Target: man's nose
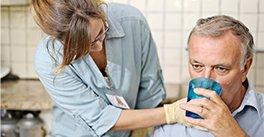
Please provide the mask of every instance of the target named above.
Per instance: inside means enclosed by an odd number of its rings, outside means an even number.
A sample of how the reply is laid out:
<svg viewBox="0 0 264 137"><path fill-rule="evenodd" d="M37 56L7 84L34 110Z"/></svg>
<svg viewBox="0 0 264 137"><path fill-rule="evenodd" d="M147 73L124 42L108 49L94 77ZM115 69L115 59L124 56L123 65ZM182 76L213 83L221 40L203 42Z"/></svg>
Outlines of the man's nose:
<svg viewBox="0 0 264 137"><path fill-rule="evenodd" d="M207 78L212 78L212 70L210 69L205 69L204 73L204 77Z"/></svg>

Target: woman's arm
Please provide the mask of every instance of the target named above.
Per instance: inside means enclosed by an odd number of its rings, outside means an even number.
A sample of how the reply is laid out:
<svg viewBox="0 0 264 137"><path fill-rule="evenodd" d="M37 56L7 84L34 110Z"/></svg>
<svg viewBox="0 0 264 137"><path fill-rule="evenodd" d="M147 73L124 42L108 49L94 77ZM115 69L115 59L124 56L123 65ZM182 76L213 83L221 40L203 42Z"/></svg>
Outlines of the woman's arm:
<svg viewBox="0 0 264 137"><path fill-rule="evenodd" d="M185 115L185 111L181 109L180 109L179 105L183 103L186 103L187 99L183 98L171 104L166 104L162 107L151 109L131 110L122 110L122 111L119 118L115 124L110 130L116 130L114 131L123 130L132 130L145 128L159 125L164 124L179 123L189 127L192 127L201 130L207 130L205 129L200 127L186 122L184 119Z"/></svg>
<svg viewBox="0 0 264 137"><path fill-rule="evenodd" d="M116 123L110 130L116 131L125 130L130 130L141 129L145 128L159 125L164 124L166 123L166 119L165 112L163 107L159 107L161 108L148 109L138 110L122 110L121 114L119 118Z"/></svg>
<svg viewBox="0 0 264 137"><path fill-rule="evenodd" d="M115 124L110 130L116 131L123 130L132 130L139 129L165 124L177 123L182 124L188 127L192 127L201 130L208 130L199 126L195 125L189 123L184 120L185 115L185 111L181 109L180 109L179 105L183 103L186 103L187 99L183 98L171 104L166 104L162 107L151 109L131 110L122 110L122 111L119 118Z"/></svg>

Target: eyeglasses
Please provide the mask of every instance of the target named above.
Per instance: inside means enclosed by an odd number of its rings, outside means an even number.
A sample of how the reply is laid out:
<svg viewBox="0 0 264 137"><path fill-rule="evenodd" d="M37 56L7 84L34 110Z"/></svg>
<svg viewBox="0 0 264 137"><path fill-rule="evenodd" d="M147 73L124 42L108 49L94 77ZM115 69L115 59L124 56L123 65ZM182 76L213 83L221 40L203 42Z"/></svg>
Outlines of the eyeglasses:
<svg viewBox="0 0 264 137"><path fill-rule="evenodd" d="M104 33L94 41L92 42L91 46L92 46L99 40L104 36L109 29L109 26L106 20L105 23L106 29Z"/></svg>

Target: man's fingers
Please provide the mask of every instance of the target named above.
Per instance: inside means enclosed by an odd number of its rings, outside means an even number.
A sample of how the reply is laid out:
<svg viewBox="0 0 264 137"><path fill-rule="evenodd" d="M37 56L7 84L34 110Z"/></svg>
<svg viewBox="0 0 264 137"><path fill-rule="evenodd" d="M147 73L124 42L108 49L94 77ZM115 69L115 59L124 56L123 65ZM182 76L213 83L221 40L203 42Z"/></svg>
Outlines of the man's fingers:
<svg viewBox="0 0 264 137"><path fill-rule="evenodd" d="M222 100L220 96L214 91L206 89L201 88L197 88L193 90L195 91L194 92L199 95L202 95L206 97L210 98L210 100L211 100L217 103L217 104L222 103Z"/></svg>
<svg viewBox="0 0 264 137"><path fill-rule="evenodd" d="M195 113L204 118L208 118L208 115L209 117L211 112L205 107L201 107L200 105L195 106L197 105L191 105L187 103L188 104L181 104L180 107L181 108L188 111Z"/></svg>

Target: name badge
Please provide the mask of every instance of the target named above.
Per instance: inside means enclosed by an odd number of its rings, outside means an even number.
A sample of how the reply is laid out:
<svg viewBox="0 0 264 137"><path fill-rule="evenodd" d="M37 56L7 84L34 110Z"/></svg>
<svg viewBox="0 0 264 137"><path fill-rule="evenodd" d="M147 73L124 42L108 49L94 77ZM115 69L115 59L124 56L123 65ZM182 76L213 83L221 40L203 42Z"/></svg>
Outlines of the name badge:
<svg viewBox="0 0 264 137"><path fill-rule="evenodd" d="M124 98L118 91L114 89L110 90L111 89L106 89L105 94L108 99L112 105L113 105L120 108L125 109L130 109L130 108Z"/></svg>

